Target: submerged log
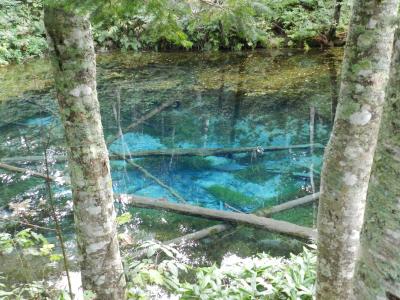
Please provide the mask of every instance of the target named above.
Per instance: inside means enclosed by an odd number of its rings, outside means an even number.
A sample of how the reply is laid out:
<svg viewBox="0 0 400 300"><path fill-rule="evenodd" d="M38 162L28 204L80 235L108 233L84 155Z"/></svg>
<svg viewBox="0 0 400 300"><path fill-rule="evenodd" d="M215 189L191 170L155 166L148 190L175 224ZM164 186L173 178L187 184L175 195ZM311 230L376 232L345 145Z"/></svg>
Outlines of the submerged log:
<svg viewBox="0 0 400 300"><path fill-rule="evenodd" d="M219 233L224 231L230 228L231 226L227 224L219 224L191 233L187 234L183 236L163 242L163 244L168 245L174 244L176 245L181 244L188 241L193 241L202 239L211 235Z"/></svg>
<svg viewBox="0 0 400 300"><path fill-rule="evenodd" d="M277 151L296 149L308 149L312 147L317 148L324 148L324 146L320 144L299 144L301 145L281 146L263 147L259 146L247 147L225 148L186 148L164 149L151 150L137 151L130 153L129 152L129 156L136 158L140 157L155 156L222 156L230 154L249 153L263 154L264 152Z"/></svg>
<svg viewBox="0 0 400 300"><path fill-rule="evenodd" d="M168 202L164 200L160 200L142 197L131 196L127 195L122 195L123 201L137 207L157 209L164 210L187 215L228 222L248 225L291 236L295 236L301 238L315 240L317 236L317 232L313 229L293 224L288 222L275 220L250 214L223 211L211 209L185 204L179 204Z"/></svg>
<svg viewBox="0 0 400 300"><path fill-rule="evenodd" d="M315 201L319 199L319 192L317 193L293 200L289 201L288 202L265 209L258 210L253 214L260 216L268 217L273 214L288 210L289 209L308 204ZM179 244L183 243L187 241L193 241L202 239L214 234L222 232L232 228L232 226L228 224L219 224L182 236L168 241L162 242L167 245L172 244Z"/></svg>
<svg viewBox="0 0 400 300"><path fill-rule="evenodd" d="M130 152L127 156L131 158L137 158L153 156L155 157L174 156L224 156L229 154L252 153L261 154L265 152L279 151L295 149L308 149L312 147L324 149L324 146L320 144L303 144L299 145L284 146L264 147L259 146L251 147L223 148L183 148L167 149L147 150ZM23 157L8 157L0 159L3 162L19 162L24 161L28 162L43 161L45 157L41 156L27 156ZM64 155L56 155L52 157L57 161L64 161L68 158ZM119 160L122 154L114 154L116 153L108 155L110 160Z"/></svg>
<svg viewBox="0 0 400 300"><path fill-rule="evenodd" d="M269 216L276 213L280 212L299 206L304 205L315 202L319 197L320 193L318 192L313 194L309 195L293 200L274 206L270 208L267 208L256 211L255 214L261 216Z"/></svg>
<svg viewBox="0 0 400 300"><path fill-rule="evenodd" d="M69 179L66 179L62 177L58 178L59 177L50 176L31 170L24 168L18 167L3 163L0 163L0 169L1 169L12 172L25 174L26 175L44 179L60 183L64 180L65 182L69 182Z"/></svg>

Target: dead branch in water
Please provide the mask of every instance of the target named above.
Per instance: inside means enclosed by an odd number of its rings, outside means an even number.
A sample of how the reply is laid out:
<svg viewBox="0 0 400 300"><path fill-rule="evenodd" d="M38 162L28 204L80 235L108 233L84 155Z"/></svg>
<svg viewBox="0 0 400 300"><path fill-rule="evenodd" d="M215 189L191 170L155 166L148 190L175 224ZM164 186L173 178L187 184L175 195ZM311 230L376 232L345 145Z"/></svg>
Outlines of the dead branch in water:
<svg viewBox="0 0 400 300"><path fill-rule="evenodd" d="M279 151L297 149L308 149L312 147L322 149L325 147L320 144L303 144L299 145L283 146L263 147L259 146L251 147L225 148L182 148L168 149L146 150L130 152L129 155L130 158L155 157L174 156L199 156L203 157L212 156L223 156L231 154L249 153L253 153L261 155L265 152ZM20 157L10 157L2 158L1 161L5 163L26 161L27 162L44 161L44 156L30 156ZM110 160L119 160L122 154L111 153L109 156ZM64 155L55 155L54 159L58 161L64 161L68 158Z"/></svg>
<svg viewBox="0 0 400 300"><path fill-rule="evenodd" d="M135 128L143 123L147 120L154 116L165 109L176 103L178 101L175 99L173 100L167 101L163 103L159 106L149 112L141 117L131 124L124 129L125 133L127 133L126 132ZM109 145L119 138L124 134L123 132L121 132L111 138L107 141L107 145Z"/></svg>
<svg viewBox="0 0 400 300"><path fill-rule="evenodd" d="M146 177L152 180L165 189L178 200L181 202L185 203L186 201L176 190L164 183L159 179L153 175L148 171L144 168L130 159L121 155L117 155L124 160L130 165L139 171Z"/></svg>
<svg viewBox="0 0 400 300"><path fill-rule="evenodd" d="M61 178L57 178L53 176L48 176L44 174L31 170L24 168L22 168L3 163L0 163L0 169L1 169L12 172L21 173L26 175L44 179L56 182L60 181ZM68 178L65 182L69 182Z"/></svg>
<svg viewBox="0 0 400 300"><path fill-rule="evenodd" d="M232 228L231 224L219 224L185 235L162 243L167 245L172 244L179 244L183 243L187 241L194 241L202 239L214 234L222 232ZM289 201L288 202L265 209L258 210L253 214L260 216L269 217L270 215L303 205L306 205L319 199L319 192L317 193L293 200Z"/></svg>
<svg viewBox="0 0 400 300"><path fill-rule="evenodd" d="M120 195L123 197L123 201L137 207L157 209L164 210L187 215L228 222L248 225L291 236L293 236L309 240L316 240L317 234L315 230L283 221L279 221L268 218L262 217L252 214L248 214L216 210L185 204L179 204L166 201L143 197L124 195Z"/></svg>

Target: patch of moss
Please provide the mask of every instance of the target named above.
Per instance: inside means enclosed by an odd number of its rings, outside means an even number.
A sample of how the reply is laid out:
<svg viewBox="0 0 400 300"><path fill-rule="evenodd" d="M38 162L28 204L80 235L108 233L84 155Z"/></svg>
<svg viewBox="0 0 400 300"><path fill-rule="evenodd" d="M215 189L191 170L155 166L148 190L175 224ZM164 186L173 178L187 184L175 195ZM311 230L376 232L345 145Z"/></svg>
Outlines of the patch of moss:
<svg viewBox="0 0 400 300"><path fill-rule="evenodd" d="M283 177L279 185L278 191L278 195L272 199L276 200L274 202L271 198L271 204L274 205L282 203L304 196L308 194L301 186L297 180L291 177L291 174L288 174L289 177L286 177L287 174L282 174Z"/></svg>
<svg viewBox="0 0 400 300"><path fill-rule="evenodd" d="M212 169L212 163L208 160L202 157L180 157L175 161L175 165L178 170L193 170L191 171L205 170Z"/></svg>
<svg viewBox="0 0 400 300"><path fill-rule="evenodd" d="M229 188L219 185L213 185L207 188L206 188L208 192L216 198L220 200L229 204L237 207L244 206L254 203L254 199L240 192L235 191Z"/></svg>
<svg viewBox="0 0 400 300"><path fill-rule="evenodd" d="M258 183L262 183L269 180L276 176L276 174L274 174L268 171L264 165L260 164L255 164L257 165L252 165L246 168L246 169L235 171L233 175L234 175L235 178L245 181Z"/></svg>
<svg viewBox="0 0 400 300"><path fill-rule="evenodd" d="M312 227L313 225L313 208L312 204L307 206L294 208L280 213L274 214L273 217L274 219L279 220L285 221L299 225L303 226Z"/></svg>

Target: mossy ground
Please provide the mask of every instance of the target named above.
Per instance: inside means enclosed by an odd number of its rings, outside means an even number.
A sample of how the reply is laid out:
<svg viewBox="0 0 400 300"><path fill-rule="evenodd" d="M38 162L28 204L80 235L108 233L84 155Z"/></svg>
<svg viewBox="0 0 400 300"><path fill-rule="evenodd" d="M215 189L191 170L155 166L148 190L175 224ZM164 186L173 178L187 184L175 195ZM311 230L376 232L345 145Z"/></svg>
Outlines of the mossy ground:
<svg viewBox="0 0 400 300"><path fill-rule="evenodd" d="M269 172L265 166L261 163L259 164L251 165L246 168L242 170L239 170L235 172L234 173L235 178L249 182L263 183L275 177L277 175L276 174Z"/></svg>
<svg viewBox="0 0 400 300"><path fill-rule="evenodd" d="M254 203L254 199L240 192L234 190L230 188L219 185L213 185L205 189L209 192L209 193L219 200L227 203L230 205L237 207L247 206L252 204Z"/></svg>

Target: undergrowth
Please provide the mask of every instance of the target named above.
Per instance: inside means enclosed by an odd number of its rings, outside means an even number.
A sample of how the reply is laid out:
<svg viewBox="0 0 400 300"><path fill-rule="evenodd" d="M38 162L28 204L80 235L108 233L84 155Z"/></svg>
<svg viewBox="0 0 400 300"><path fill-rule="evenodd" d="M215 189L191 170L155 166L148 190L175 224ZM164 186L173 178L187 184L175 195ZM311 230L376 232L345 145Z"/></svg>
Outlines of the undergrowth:
<svg viewBox="0 0 400 300"><path fill-rule="evenodd" d="M133 251L125 252L124 257L127 282L127 299L227 299L231 300L256 299L312 299L316 275L316 259L315 246L311 245L298 255L292 255L288 258L274 257L264 253L251 257L242 258L232 254L226 254L220 265L200 266L195 265L183 254L174 247L164 245L158 242L146 241ZM14 250L23 258L23 254L39 255L47 258L50 263L60 259L59 255L53 252L54 245L50 244L43 236L30 230L24 230L13 236L5 233L0 233L0 255L10 255ZM4 300L15 299L70 299L67 291L60 291L49 285L46 280L26 282L10 282L6 275L0 275L0 299ZM83 295L84 299L95 299L95 293L86 290ZM123 217L119 219L120 225L129 222L129 218Z"/></svg>

